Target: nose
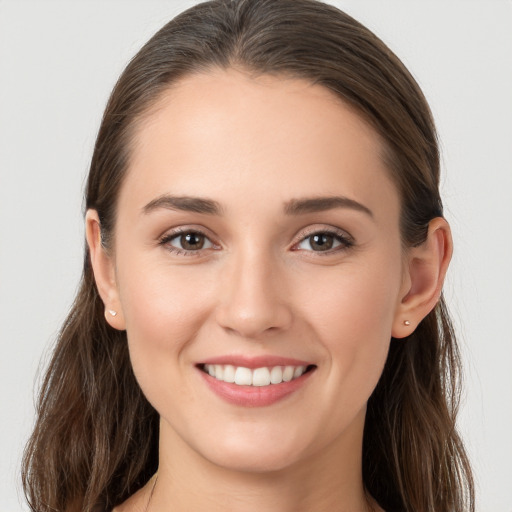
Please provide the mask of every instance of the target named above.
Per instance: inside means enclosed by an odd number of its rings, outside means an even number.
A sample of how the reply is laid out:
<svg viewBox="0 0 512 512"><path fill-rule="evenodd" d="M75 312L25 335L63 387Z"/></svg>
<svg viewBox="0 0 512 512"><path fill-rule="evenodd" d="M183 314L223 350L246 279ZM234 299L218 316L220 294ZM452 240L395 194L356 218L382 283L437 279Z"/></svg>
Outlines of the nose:
<svg viewBox="0 0 512 512"><path fill-rule="evenodd" d="M272 261L272 258L258 250L250 250L242 254L234 255L226 265L222 280L219 284L220 292L216 315L217 323L226 330L248 339L256 339L285 330L292 324L292 313L286 291L285 281L280 262Z"/></svg>

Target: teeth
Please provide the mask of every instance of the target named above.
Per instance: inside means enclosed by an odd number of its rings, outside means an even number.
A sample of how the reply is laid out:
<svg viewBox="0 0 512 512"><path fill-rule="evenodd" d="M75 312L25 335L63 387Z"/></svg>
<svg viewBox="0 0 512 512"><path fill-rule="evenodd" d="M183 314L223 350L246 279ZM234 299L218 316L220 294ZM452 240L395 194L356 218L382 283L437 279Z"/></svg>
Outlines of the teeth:
<svg viewBox="0 0 512 512"><path fill-rule="evenodd" d="M267 386L271 384L279 384L283 382L288 382L301 376L306 371L306 366L285 366L265 367L257 368L252 370L244 367L235 367L231 365L214 365L204 364L204 371L218 380L239 385L252 386Z"/></svg>
<svg viewBox="0 0 512 512"><path fill-rule="evenodd" d="M271 375L269 369L265 367L255 369L252 373L252 386L266 386L270 385L271 381Z"/></svg>
<svg viewBox="0 0 512 512"><path fill-rule="evenodd" d="M236 370L235 375L235 384L240 385L252 385L252 373L250 369L242 367L238 367ZM219 380L223 380L220 377ZM215 377L217 378L216 374Z"/></svg>
<svg viewBox="0 0 512 512"><path fill-rule="evenodd" d="M270 383L274 384L278 384L282 382L283 380L283 372L281 367L280 366L276 366L275 368L274 366L270 372L269 377Z"/></svg>
<svg viewBox="0 0 512 512"><path fill-rule="evenodd" d="M219 379L223 379L224 373L224 369L222 365L215 365L215 376L218 376Z"/></svg>
<svg viewBox="0 0 512 512"><path fill-rule="evenodd" d="M299 377L304 373L305 369L305 367L303 366L298 366L300 367L296 367L294 371L293 378L295 378Z"/></svg>
<svg viewBox="0 0 512 512"><path fill-rule="evenodd" d="M235 367L231 365L225 365L224 368L223 377L222 381L223 380L228 383L234 383L235 381ZM213 376L216 377L216 375ZM204 365L207 366L209 365Z"/></svg>
<svg viewBox="0 0 512 512"><path fill-rule="evenodd" d="M284 369L282 379L283 377L283 381L288 382L292 380L294 375L294 367L292 366L286 366Z"/></svg>

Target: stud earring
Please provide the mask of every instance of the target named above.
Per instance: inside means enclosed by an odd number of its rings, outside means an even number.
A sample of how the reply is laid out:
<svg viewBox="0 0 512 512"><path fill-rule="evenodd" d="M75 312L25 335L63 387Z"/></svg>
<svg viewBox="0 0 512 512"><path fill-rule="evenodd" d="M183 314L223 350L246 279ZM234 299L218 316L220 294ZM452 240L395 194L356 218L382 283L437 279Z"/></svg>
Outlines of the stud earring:
<svg viewBox="0 0 512 512"><path fill-rule="evenodd" d="M114 317L117 315L117 312L113 310L108 310L109 314Z"/></svg>
<svg viewBox="0 0 512 512"><path fill-rule="evenodd" d="M406 320L402 323L406 326L409 326L410 325L410 321L408 320Z"/></svg>

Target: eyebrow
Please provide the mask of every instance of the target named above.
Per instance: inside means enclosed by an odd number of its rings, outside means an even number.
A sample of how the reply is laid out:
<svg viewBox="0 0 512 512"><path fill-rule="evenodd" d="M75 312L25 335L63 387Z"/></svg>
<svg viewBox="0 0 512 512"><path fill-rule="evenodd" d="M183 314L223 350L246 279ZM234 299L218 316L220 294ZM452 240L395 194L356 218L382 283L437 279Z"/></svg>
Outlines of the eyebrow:
<svg viewBox="0 0 512 512"><path fill-rule="evenodd" d="M143 212L147 214L153 211L161 208L173 210L178 210L198 213L212 215L222 215L222 208L218 202L210 199L198 197L163 195L151 201L143 207Z"/></svg>
<svg viewBox="0 0 512 512"><path fill-rule="evenodd" d="M284 212L288 215L298 215L325 211L337 208L347 208L362 212L373 218L373 212L368 208L362 204L352 199L342 196L329 196L325 197L315 197L309 198L293 199L285 203ZM222 215L223 210L220 204L216 201L211 199L191 196L174 196L165 194L151 201L143 207L143 213L147 214L153 211L161 208L165 209L185 211L210 215Z"/></svg>
<svg viewBox="0 0 512 512"><path fill-rule="evenodd" d="M374 216L372 211L362 204L352 199L342 196L329 196L327 197L316 197L300 199L292 199L285 204L285 213L289 215L296 215L319 212L329 210L336 208L348 208L362 212L373 218Z"/></svg>

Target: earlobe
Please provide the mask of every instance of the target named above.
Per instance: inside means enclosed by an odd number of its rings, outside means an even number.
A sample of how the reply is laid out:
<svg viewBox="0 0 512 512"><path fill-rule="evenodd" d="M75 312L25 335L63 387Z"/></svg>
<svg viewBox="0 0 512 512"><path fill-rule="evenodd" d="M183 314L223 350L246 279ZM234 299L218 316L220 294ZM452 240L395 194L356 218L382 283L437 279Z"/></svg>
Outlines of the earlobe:
<svg viewBox="0 0 512 512"><path fill-rule="evenodd" d="M111 257L101 241L101 231L99 218L96 210L89 209L86 214L85 223L86 238L88 246L90 259L98 292L105 306L105 320L114 328L120 330L125 330L124 320L117 287L115 275L114 263Z"/></svg>
<svg viewBox="0 0 512 512"><path fill-rule="evenodd" d="M410 335L421 321L435 306L439 300L447 269L452 256L453 244L449 225L444 218L437 217L429 223L427 238L423 244L409 249L407 273L400 295L400 301L396 309L392 332L392 336L396 338L402 338Z"/></svg>

